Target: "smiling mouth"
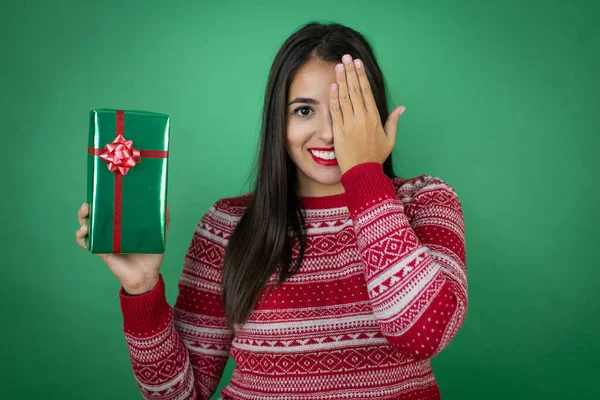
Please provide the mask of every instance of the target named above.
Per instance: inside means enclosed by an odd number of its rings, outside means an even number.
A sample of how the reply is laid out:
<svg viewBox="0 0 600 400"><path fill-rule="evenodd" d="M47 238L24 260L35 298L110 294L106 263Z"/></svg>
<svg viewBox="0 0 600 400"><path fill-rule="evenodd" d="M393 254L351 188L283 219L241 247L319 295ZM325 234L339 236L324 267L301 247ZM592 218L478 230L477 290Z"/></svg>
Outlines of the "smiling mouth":
<svg viewBox="0 0 600 400"><path fill-rule="evenodd" d="M310 149L308 151L314 156L320 159L325 160L334 160L336 159L334 151L324 151L320 150Z"/></svg>
<svg viewBox="0 0 600 400"><path fill-rule="evenodd" d="M308 151L314 161L320 165L327 166L337 166L338 164L337 160L335 157L335 153L331 151L329 152L324 152L316 150L309 149Z"/></svg>

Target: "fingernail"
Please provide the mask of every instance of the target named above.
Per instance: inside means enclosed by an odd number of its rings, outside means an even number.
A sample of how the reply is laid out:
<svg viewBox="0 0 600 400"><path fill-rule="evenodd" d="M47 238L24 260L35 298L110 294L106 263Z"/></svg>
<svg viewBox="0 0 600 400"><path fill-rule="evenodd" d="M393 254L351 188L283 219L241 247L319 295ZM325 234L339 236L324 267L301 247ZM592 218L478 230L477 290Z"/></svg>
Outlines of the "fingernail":
<svg viewBox="0 0 600 400"><path fill-rule="evenodd" d="M355 63L356 68L360 68L361 66L362 65L360 60L359 59L355 59L357 60L354 60L354 65Z"/></svg>
<svg viewBox="0 0 600 400"><path fill-rule="evenodd" d="M405 112L406 108L406 107L403 106L400 111L400 115L401 115Z"/></svg>

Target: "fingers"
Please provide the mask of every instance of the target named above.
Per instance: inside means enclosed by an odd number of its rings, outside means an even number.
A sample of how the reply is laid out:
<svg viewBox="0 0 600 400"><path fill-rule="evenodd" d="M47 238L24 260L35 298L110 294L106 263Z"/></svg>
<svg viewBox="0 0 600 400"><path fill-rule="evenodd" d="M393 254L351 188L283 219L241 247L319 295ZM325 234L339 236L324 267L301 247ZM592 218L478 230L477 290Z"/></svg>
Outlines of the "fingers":
<svg viewBox="0 0 600 400"><path fill-rule="evenodd" d="M76 240L78 245L82 248L87 249L86 245L85 244L85 238L87 235L87 227L86 225L82 225L76 232Z"/></svg>
<svg viewBox="0 0 600 400"><path fill-rule="evenodd" d="M378 112L375 100L373 96L371 88L366 71L363 64L361 60L356 59L354 61L356 69L356 73L361 87L362 97L366 111L369 113L374 113L378 116Z"/></svg>
<svg viewBox="0 0 600 400"><path fill-rule="evenodd" d="M395 145L396 136L399 119L404 112L406 108L404 105L393 110L388 117L384 127L384 130L389 143L390 142L392 149Z"/></svg>
<svg viewBox="0 0 600 400"><path fill-rule="evenodd" d="M361 90L354 64L350 55L345 54L342 59L344 63L345 71L345 77L347 82L348 90L353 109L355 115L359 115L364 114L365 106L362 96Z"/></svg>
<svg viewBox="0 0 600 400"><path fill-rule="evenodd" d="M343 118L348 119L352 117L354 113L353 108L348 90L346 79L346 75L343 64L336 64L336 78L338 85L338 90L339 102Z"/></svg>
<svg viewBox="0 0 600 400"><path fill-rule="evenodd" d="M78 212L78 218L79 224L80 226L85 224L88 213L88 207L87 203L84 203L80 208Z"/></svg>
<svg viewBox="0 0 600 400"><path fill-rule="evenodd" d="M85 202L78 211L78 220L80 227L76 232L76 240L78 245L83 248L87 250L85 243L85 238L87 235L87 223L86 219L88 214L88 206Z"/></svg>
<svg viewBox="0 0 600 400"><path fill-rule="evenodd" d="M343 126L343 118L342 113L340 108L338 86L340 85L333 83L330 88L330 109L334 134L337 134L338 127Z"/></svg>

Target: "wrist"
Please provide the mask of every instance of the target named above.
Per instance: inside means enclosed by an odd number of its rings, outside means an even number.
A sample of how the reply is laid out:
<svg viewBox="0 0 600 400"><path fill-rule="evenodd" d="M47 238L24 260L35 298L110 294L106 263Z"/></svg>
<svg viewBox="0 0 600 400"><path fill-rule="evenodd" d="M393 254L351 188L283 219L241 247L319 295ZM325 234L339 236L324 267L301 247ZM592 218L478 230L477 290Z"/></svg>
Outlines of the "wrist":
<svg viewBox="0 0 600 400"><path fill-rule="evenodd" d="M132 296L144 294L149 292L156 287L157 283L158 283L159 279L158 277L154 277L147 280L144 284L135 286L127 286L123 285L123 290L129 295L134 295Z"/></svg>

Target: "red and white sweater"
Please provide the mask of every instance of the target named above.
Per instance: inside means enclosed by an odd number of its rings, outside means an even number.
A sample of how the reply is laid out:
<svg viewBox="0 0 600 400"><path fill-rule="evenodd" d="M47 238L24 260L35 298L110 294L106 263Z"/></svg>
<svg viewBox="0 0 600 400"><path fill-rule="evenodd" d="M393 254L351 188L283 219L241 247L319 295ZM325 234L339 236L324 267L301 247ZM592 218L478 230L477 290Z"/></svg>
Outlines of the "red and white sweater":
<svg viewBox="0 0 600 400"><path fill-rule="evenodd" d="M302 266L296 274L267 296L265 290L243 329L228 329L221 299L222 260L229 236L246 209L249 195L220 199L202 217L195 231L184 262L176 304L172 308L166 301L163 277L152 291L138 296L127 296L119 289L125 334L135 377L144 399L209 399L215 393L229 355L235 360L235 368L227 386L222 389L219 398L257 400L280 399L323 400L346 399L440 399L440 391L431 369L430 359L442 351L457 334L466 316L467 294L464 221L460 201L452 187L441 179L425 174L411 179L387 178L380 163L363 163L352 168L342 176L343 194L321 197L301 197L305 205L308 241ZM275 273L269 282L275 283Z"/></svg>

